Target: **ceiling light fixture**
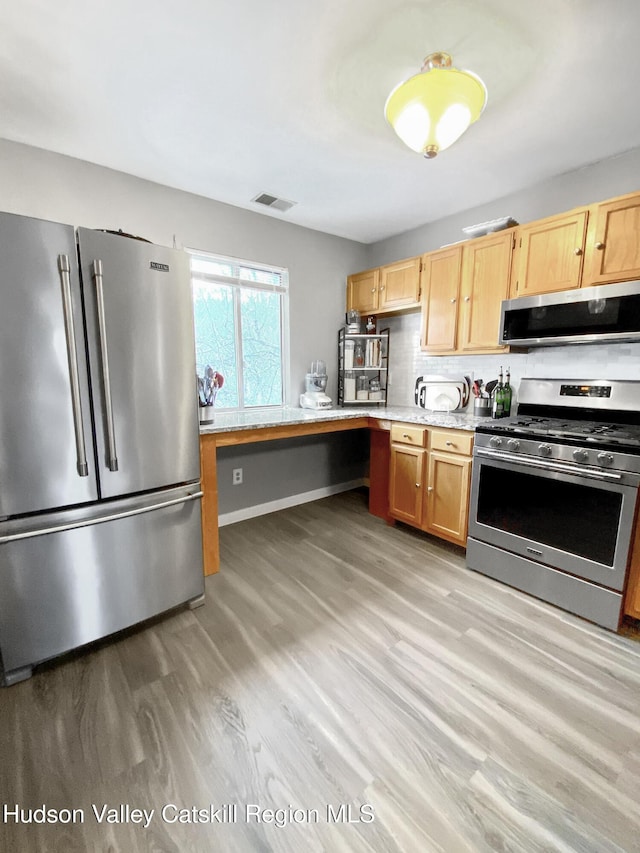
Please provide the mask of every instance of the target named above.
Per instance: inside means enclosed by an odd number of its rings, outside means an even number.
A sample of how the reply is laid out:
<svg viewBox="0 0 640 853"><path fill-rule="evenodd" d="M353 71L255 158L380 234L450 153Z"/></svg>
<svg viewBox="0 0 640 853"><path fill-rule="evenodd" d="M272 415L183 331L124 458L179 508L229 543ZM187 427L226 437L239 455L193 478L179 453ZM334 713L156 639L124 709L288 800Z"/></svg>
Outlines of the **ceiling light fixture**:
<svg viewBox="0 0 640 853"><path fill-rule="evenodd" d="M396 133L408 147L430 159L453 144L482 113L487 99L487 90L481 79L471 72L453 68L450 54L439 52L427 56L420 72L399 85L390 93L385 106L385 117Z"/></svg>

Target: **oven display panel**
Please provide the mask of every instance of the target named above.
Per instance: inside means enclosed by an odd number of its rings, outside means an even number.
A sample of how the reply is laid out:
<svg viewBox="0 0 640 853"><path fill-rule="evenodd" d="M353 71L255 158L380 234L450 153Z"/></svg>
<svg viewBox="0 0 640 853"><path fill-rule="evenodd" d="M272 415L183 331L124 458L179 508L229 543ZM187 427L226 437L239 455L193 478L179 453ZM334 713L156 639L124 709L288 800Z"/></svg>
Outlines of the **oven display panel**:
<svg viewBox="0 0 640 853"><path fill-rule="evenodd" d="M609 398L611 395L611 386L593 385L577 385L562 384L560 387L560 396L574 397L603 398Z"/></svg>

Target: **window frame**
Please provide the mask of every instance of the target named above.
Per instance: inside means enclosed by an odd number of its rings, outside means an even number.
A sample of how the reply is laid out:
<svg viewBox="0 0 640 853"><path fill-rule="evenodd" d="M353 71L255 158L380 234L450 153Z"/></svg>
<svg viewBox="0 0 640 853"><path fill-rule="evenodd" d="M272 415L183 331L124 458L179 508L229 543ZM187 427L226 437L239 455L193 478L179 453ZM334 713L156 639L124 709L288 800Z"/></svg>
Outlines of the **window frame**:
<svg viewBox="0 0 640 853"><path fill-rule="evenodd" d="M194 329L195 327L195 302L193 292L193 282L196 278L204 282L232 287L235 337L235 348L238 406L216 407L220 412L275 411L282 410L290 405L290 341L289 308L289 268L222 255L208 251L184 247L189 257L190 278L194 308ZM265 292L276 293L280 296L280 339L282 392L280 404L254 406L245 404L241 298L243 289ZM209 273L193 270L193 260L207 261L231 266L238 275L229 276L219 273ZM273 273L281 277L279 285L253 281L242 276L243 269Z"/></svg>

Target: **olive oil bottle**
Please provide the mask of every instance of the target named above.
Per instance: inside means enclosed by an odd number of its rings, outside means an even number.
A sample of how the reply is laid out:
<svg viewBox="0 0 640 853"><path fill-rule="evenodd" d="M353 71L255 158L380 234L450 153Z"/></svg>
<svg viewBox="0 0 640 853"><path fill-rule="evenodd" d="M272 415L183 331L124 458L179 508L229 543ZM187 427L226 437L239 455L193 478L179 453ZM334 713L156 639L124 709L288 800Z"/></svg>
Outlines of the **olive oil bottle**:
<svg viewBox="0 0 640 853"><path fill-rule="evenodd" d="M503 372L502 366L501 366L498 380L498 384L494 388L492 394L492 400L491 413L493 419L498 419L504 417L504 395Z"/></svg>
<svg viewBox="0 0 640 853"><path fill-rule="evenodd" d="M506 380L503 389L503 417L509 417L511 413L511 409L513 393L511 384L510 383L510 369L508 366L506 373Z"/></svg>

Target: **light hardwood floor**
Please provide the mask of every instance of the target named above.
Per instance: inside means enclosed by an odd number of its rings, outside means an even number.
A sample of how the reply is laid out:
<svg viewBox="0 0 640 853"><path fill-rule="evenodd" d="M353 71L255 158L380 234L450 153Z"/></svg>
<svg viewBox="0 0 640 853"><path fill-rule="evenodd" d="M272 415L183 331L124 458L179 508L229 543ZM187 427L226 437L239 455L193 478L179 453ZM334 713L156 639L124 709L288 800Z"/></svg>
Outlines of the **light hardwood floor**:
<svg viewBox="0 0 640 853"><path fill-rule="evenodd" d="M29 681L0 692L0 803L85 810L85 823L52 826L0 824L0 851L291 851L395 851L460 853L482 851L640 851L640 642L614 635L465 569L463 551L406 528L391 528L367 513L363 493L352 492L221 529L222 571L206 580L207 603L197 611L182 611L39 672ZM230 824L164 823L159 812L165 804L202 808L237 803L237 822ZM317 810L319 820L282 826L245 820L244 806ZM155 809L149 827L97 823L90 804ZM351 804L353 821L364 803L373 807L374 822L330 823L325 807Z"/></svg>

